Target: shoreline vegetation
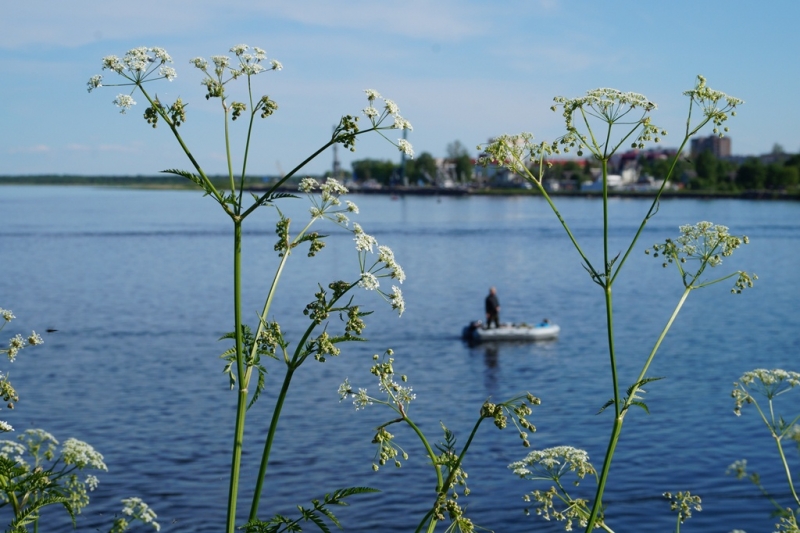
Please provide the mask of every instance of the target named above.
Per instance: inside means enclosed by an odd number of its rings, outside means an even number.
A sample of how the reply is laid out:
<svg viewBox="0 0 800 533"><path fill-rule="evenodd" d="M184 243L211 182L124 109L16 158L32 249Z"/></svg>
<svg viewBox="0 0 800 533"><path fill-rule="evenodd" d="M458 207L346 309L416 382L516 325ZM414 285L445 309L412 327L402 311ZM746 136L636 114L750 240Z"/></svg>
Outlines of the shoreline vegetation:
<svg viewBox="0 0 800 533"><path fill-rule="evenodd" d="M0 176L0 185L125 187L136 189L190 190L196 190L193 182L179 176L91 176L69 175L26 175L24 176ZM538 190L524 188L457 186L453 187L423 186L361 186L357 183L347 183L352 194L379 194L397 196L465 196L472 195L495 196L542 196ZM664 190L660 197L669 198L687 198L769 200L800 200L800 190L769 190L765 189L745 190L694 190L685 188L676 190ZM657 190L609 190L608 195L612 197L649 198L656 196ZM573 190L549 191L550 196L575 197L602 197L602 191ZM279 178L264 180L254 180L244 185L246 190L255 192L268 190ZM297 184L287 183L277 190L285 192L297 192ZM221 176L211 178L212 183L218 181L222 189L227 178Z"/></svg>

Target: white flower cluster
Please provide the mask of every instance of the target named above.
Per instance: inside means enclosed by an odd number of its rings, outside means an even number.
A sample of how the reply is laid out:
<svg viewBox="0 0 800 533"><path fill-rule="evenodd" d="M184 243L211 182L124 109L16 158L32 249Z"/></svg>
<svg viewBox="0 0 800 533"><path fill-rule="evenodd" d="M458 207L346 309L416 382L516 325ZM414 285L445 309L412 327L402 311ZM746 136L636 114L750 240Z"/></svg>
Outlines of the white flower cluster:
<svg viewBox="0 0 800 533"><path fill-rule="evenodd" d="M358 285L366 290L377 290L391 305L393 310L397 310L400 316L405 310L405 302L400 288L392 285L391 294L381 291L379 278L387 277L397 280L401 285L406 278L405 272L395 259L393 251L387 246L379 245L375 238L365 233L361 227L356 223L353 230L356 248L359 253L362 270L361 278ZM366 260L367 252L372 253L376 247L379 255L376 260L370 267L366 269Z"/></svg>
<svg viewBox="0 0 800 533"><path fill-rule="evenodd" d="M728 227L705 221L692 225L680 225L681 236L674 240L668 239L662 244L657 244L652 247L653 257L665 256L662 266L666 268L669 263L676 263L686 286L693 284L702 273L706 266L713 268L722 264L724 257L728 257L743 244L748 244L750 239L746 236L741 236L730 235ZM717 282L737 275L737 280L731 292L740 293L745 289L753 287L753 281L758 279L757 275L741 271L732 274L711 282L706 282L692 286L696 288ZM688 261L697 261L699 264L696 273L687 272L682 265ZM652 249L646 249L645 253L650 254Z"/></svg>
<svg viewBox="0 0 800 533"><path fill-rule="evenodd" d="M110 70L124 77L128 82L114 85L138 85L147 80L161 79L174 80L177 76L175 69L164 64L172 62L172 58L164 49L156 47L137 47L128 51L121 59L115 55L110 55L103 58L102 70ZM136 103L130 94L120 94L112 101L116 106L120 107L123 114ZM89 92L103 86L102 75L93 75L86 84ZM157 77L152 77L157 68L158 72Z"/></svg>
<svg viewBox="0 0 800 533"><path fill-rule="evenodd" d="M134 497L121 500L123 504L122 514L141 521L145 524L152 526L156 531L160 531L160 526L155 520L157 517L156 513L143 501L139 498Z"/></svg>
<svg viewBox="0 0 800 533"><path fill-rule="evenodd" d="M353 391L349 382L349 379L345 379L345 381L339 386L338 391L340 398L340 402L352 397L354 406L357 411L373 404L373 399L368 396L366 389L361 388L356 392Z"/></svg>
<svg viewBox="0 0 800 533"><path fill-rule="evenodd" d="M755 400L752 394L754 392L762 395L771 401L781 395L800 385L800 373L781 369L756 369L744 373L734 385L732 393L736 405L734 411L738 417L741 413L741 407L746 403L753 403Z"/></svg>
<svg viewBox="0 0 800 533"><path fill-rule="evenodd" d="M678 247L675 252L703 261L707 261L710 267L716 267L722 263L721 257L728 257L743 244L748 244L749 240L747 236L739 237L730 235L728 227L705 221L701 221L694 225L680 225L681 236L677 239Z"/></svg>
<svg viewBox="0 0 800 533"><path fill-rule="evenodd" d="M353 223L352 230L361 268L361 276L358 282L358 286L367 290L376 290L401 316L405 309L405 302L398 286L392 286L391 293L381 292L379 278L388 277L402 284L406 277L402 267L396 262L393 251L387 246L380 245L374 237L366 233L358 223ZM298 190L307 194L312 204L310 211L312 219L326 218L347 229L350 221L346 213L358 214L359 210L356 204L348 200L343 207L340 196L348 193L348 189L335 179L329 178L322 184L309 176L300 181ZM377 247L378 258L368 269L366 263L367 254L374 254Z"/></svg>
<svg viewBox="0 0 800 533"><path fill-rule="evenodd" d="M542 150L550 145L546 143L534 144L532 134L524 132L516 135L502 135L492 140L488 145L477 148L483 152L479 157L478 162L484 166L494 165L503 167L517 174L526 174L527 161L536 162L542 159L545 154ZM548 151L547 155L553 152Z"/></svg>
<svg viewBox="0 0 800 533"><path fill-rule="evenodd" d="M383 361L375 363L370 372L378 378L378 387L380 392L386 395L386 401L370 397L365 388L359 388L357 392L352 389L348 378L339 386L338 391L341 401L352 397L355 408L359 410L376 402L382 404L393 406L399 412L405 413L409 403L416 399L412 387L399 384L394 379L393 358L388 356L393 354L393 350L387 350ZM401 381L405 382L408 378L401 375ZM380 356L374 355L372 360L378 360Z"/></svg>
<svg viewBox="0 0 800 533"><path fill-rule="evenodd" d="M371 121L373 127L378 129L383 121L390 117L394 120L389 129L409 130L413 130L411 123L399 114L399 109L396 103L389 99L385 99L376 91L372 89L365 89L368 100L368 106L363 111L364 115ZM414 154L412 145L405 139L399 139L396 145L400 151L412 159ZM384 105L380 110L374 106L377 99L384 99Z"/></svg>
<svg viewBox="0 0 800 533"><path fill-rule="evenodd" d="M365 233L359 224L355 223L353 231L354 235L355 235L354 240L356 243L356 249L360 252L373 252L373 247L377 245L377 240L373 237Z"/></svg>
<svg viewBox="0 0 800 533"><path fill-rule="evenodd" d="M107 467L103 461L103 456L87 443L73 438L71 438L63 443L61 454L66 465L74 465L80 468L90 467L99 470L108 471Z"/></svg>
<svg viewBox="0 0 800 533"><path fill-rule="evenodd" d="M587 148L597 156L608 156L620 145L598 145L593 136L590 144L586 134L579 134L575 122L575 115L579 112L579 123L585 124L591 134L591 128L586 121L588 116L594 117L610 126L620 121L634 110L642 110L638 119L626 119L625 124L632 126L628 134L622 138L627 138L641 127L631 147L640 149L644 148L644 143L651 141L660 142L658 135L666 135L667 131L652 124L648 113L658 108L642 94L631 92L624 92L610 88L598 88L587 92L585 96L576 98L555 97L551 110L556 111L559 106L563 108L563 115L568 133L558 141L567 153L571 147L578 147L577 155L581 157L583 148Z"/></svg>
<svg viewBox="0 0 800 533"><path fill-rule="evenodd" d="M20 350L28 346L42 345L44 342L43 338L33 330L30 335L26 338L19 334L15 335L9 339L8 348L4 349L0 349L0 353L6 353L10 362L14 362ZM4 322L0 326L1 331L7 323L16 318L11 310L0 308L0 314L3 318Z"/></svg>
<svg viewBox="0 0 800 533"><path fill-rule="evenodd" d="M307 194L313 205L310 209L312 219L321 218L326 218L346 228L349 223L349 219L346 213L353 213L358 214L358 209L357 205L350 201L346 201L345 207L341 207L341 203L340 196L349 193L348 189L337 180L333 178L328 178L322 185L313 178L307 177L302 179L299 185L298 190ZM318 190L320 191L319 198L313 193Z"/></svg>
<svg viewBox="0 0 800 533"><path fill-rule="evenodd" d="M221 82L222 78L226 71L235 79L243 75L248 76L253 76L265 71L274 70L282 70L282 64L275 60L271 60L267 69L262 63L266 61L267 57L266 51L258 47L252 47L252 50L247 44L239 44L230 48L230 52L234 53L238 60L239 64L235 67L231 67L231 60L228 56L220 55L211 56L217 81ZM196 57L190 60L190 64L201 70L208 75L208 63L203 57Z"/></svg>
<svg viewBox="0 0 800 533"><path fill-rule="evenodd" d="M574 472L577 477L581 479L588 474L596 474L594 467L589 461L589 457L586 451L569 446L558 446L541 450L531 451L523 460L512 463L508 466L513 472L521 477L529 479L550 479L556 481L567 471Z"/></svg>
<svg viewBox="0 0 800 533"><path fill-rule="evenodd" d="M14 460L19 466L26 467L28 466L24 458L24 455L27 451L26 447L22 444L18 442L7 440L0 440L0 457Z"/></svg>

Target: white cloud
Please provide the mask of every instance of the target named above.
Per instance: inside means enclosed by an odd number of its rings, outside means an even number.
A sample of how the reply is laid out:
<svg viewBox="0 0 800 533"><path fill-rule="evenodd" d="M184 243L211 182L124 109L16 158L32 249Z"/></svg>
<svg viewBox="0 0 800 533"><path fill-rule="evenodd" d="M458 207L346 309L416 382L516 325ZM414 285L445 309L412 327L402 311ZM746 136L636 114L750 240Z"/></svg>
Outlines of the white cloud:
<svg viewBox="0 0 800 533"><path fill-rule="evenodd" d="M6 151L10 154L40 154L47 153L51 152L51 147L43 144L39 144L37 145L21 147L11 147Z"/></svg>

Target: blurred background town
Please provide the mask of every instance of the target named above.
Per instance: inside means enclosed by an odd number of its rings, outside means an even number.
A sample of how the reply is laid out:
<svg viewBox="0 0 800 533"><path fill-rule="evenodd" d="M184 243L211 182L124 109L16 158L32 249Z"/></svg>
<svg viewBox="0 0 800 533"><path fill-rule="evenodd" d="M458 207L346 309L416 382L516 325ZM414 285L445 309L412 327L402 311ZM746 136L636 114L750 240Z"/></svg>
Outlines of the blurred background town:
<svg viewBox="0 0 800 533"><path fill-rule="evenodd" d="M332 158L329 170L315 177L322 179L333 177L344 183L354 192L405 194L474 194L486 193L517 194L536 191L528 180L496 163L485 165L478 163L483 153L478 149L471 150L458 141L446 145L445 156L437 157L424 150L413 159L400 156L395 160L373 158L355 159L346 167L340 162L336 145L330 150ZM752 156L734 155L732 138L713 136L693 138L689 148L676 159L674 172L664 191L675 194L718 194L728 196L787 197L800 196L800 154L787 152L781 145L775 144L769 153ZM657 191L668 174L677 152L677 148L656 147L642 150L633 149L616 154L610 161L608 183L609 191L616 194L646 194ZM602 191L601 167L594 158L557 157L548 159L551 166L545 170L543 185L549 192L559 194L589 194ZM193 187L192 183L176 175L146 176L9 175L0 177L0 184L51 184L128 185L151 187ZM286 176L279 163L274 174L248 177L248 185L253 189L266 189ZM294 189L297 181L309 174L297 173L282 186ZM219 176L214 178L224 188L228 177Z"/></svg>

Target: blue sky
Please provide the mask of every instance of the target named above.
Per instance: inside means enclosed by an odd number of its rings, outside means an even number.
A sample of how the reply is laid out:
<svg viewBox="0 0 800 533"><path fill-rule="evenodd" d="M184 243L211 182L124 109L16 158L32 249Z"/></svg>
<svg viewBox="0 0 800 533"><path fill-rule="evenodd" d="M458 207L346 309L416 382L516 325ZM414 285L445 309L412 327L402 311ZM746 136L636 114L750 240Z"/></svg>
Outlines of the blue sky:
<svg viewBox="0 0 800 533"><path fill-rule="evenodd" d="M206 102L199 72L187 63L192 57L224 54L239 42L262 48L285 69L257 76L256 94L267 94L281 106L275 115L258 125L250 167L252 175L286 172L327 140L340 115L359 112L366 104L363 89L372 88L395 101L414 128L408 137L418 155L423 150L442 157L448 144L456 140L471 148L497 134L531 131L537 139L552 139L563 133L560 115L549 110L553 95L578 96L595 87L609 87L642 93L660 106L652 120L670 131L662 145L678 146L688 106L681 92L692 87L697 73L707 76L709 86L746 100L729 125L734 154L764 154L777 142L790 152L800 151L797 101L800 73L800 3L795 0L749 1L574 1L538 0L498 2L463 0L385 2L354 0L267 1L143 0L133 3L104 0L28 0L7 5L0 21L0 107L0 175L53 173L152 175L163 169L190 167L166 128L151 129L142 118L143 103L124 116L110 103L119 91L109 86L88 94L85 81L101 71L101 57L139 46L160 46L172 54L179 77L155 89L162 100L171 101L180 95L189 105L183 136L208 173L225 172L221 116L217 102ZM360 141L355 154L338 150L345 169L353 158L398 159L398 149L376 137ZM327 152L306 168L316 174L331 167L332 154ZM233 126L243 131L245 122Z"/></svg>

